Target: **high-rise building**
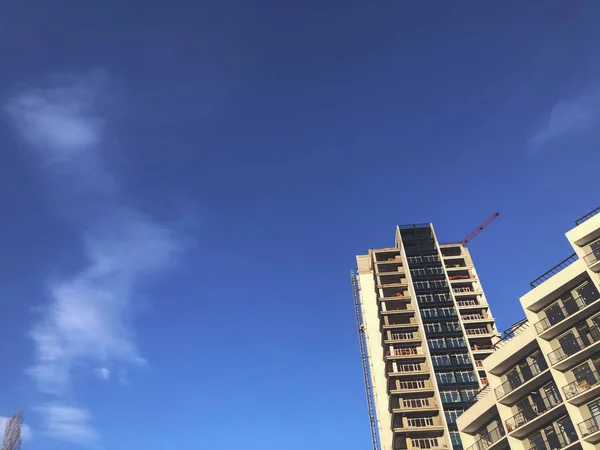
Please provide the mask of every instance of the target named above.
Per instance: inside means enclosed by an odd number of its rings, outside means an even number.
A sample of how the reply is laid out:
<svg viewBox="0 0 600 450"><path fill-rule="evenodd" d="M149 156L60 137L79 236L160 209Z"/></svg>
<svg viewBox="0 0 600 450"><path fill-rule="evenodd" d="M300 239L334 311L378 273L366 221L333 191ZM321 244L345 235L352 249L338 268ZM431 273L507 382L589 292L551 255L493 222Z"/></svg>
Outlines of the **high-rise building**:
<svg viewBox="0 0 600 450"><path fill-rule="evenodd" d="M439 245L432 224L397 226L395 247L368 250L367 254L357 256L358 274L354 283L361 334L365 350L367 392L372 401L372 431L377 432L382 450L419 449L462 449L456 420L470 401L488 382L482 361L495 350L493 343L499 339L499 334L468 249L459 244Z"/></svg>
<svg viewBox="0 0 600 450"><path fill-rule="evenodd" d="M478 401L465 411L458 421L465 450L551 450L555 449L578 450L594 450L600 447L600 207L575 222L577 226L565 234L574 250L573 254L539 277L531 283L532 289L519 300L527 318L514 328L513 333L497 344L498 350L483 362L490 385L478 395Z"/></svg>

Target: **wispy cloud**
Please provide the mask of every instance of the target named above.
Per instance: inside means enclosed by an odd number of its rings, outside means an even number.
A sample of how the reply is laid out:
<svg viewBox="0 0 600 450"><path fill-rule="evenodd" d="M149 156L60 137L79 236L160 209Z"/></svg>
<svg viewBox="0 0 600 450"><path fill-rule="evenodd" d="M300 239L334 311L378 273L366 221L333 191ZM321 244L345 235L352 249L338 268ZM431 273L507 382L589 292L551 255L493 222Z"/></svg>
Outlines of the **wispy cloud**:
<svg viewBox="0 0 600 450"><path fill-rule="evenodd" d="M600 119L600 88L594 88L589 90L577 97L560 101L553 107L543 125L535 134L530 143L538 148L556 139L584 132L596 124Z"/></svg>
<svg viewBox="0 0 600 450"><path fill-rule="evenodd" d="M50 436L59 439L81 444L88 444L97 440L98 436L91 425L91 415L87 410L59 404L46 404L36 408L42 415L45 432Z"/></svg>
<svg viewBox="0 0 600 450"><path fill-rule="evenodd" d="M23 423L21 427L21 436L22 440L28 440L32 438L32 433L31 429L27 424ZM6 425L10 418L5 416L0 416L0 435L4 436L4 430L5 432Z"/></svg>
<svg viewBox="0 0 600 450"><path fill-rule="evenodd" d="M75 369L86 368L102 379L109 380L112 367L122 374L127 366L145 364L136 344L129 322L133 295L138 284L150 275L168 266L180 247L178 239L170 228L155 221L126 203L115 188L115 178L103 160L103 128L109 121L96 106L103 93L97 78L81 76L64 85L28 89L15 95L6 105L5 110L18 134L31 148L46 172L65 183L73 190L85 193L80 204L70 204L70 210L77 210L78 206L93 204L98 209L88 217L78 218L75 225L81 229L80 239L88 263L75 273L55 280L48 285L48 300L40 320L31 328L31 337L35 344L34 362L29 371L42 393L53 395L60 400L68 397ZM88 412L68 404L59 403L42 405L38 410L43 415L51 435L81 443L94 437Z"/></svg>

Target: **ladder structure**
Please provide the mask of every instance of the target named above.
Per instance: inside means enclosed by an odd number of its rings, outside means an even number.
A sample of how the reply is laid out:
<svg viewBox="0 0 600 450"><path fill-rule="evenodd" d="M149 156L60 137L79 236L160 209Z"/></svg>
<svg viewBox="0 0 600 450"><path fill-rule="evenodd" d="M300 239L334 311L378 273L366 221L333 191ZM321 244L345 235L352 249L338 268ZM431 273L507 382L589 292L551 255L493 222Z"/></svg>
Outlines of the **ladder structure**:
<svg viewBox="0 0 600 450"><path fill-rule="evenodd" d="M350 273L353 292L354 304L361 355L363 372L368 408L373 450L380 450L380 445L375 408L371 374L371 368L368 354L367 343L363 321L362 310L360 305L359 288L357 277L353 270Z"/></svg>

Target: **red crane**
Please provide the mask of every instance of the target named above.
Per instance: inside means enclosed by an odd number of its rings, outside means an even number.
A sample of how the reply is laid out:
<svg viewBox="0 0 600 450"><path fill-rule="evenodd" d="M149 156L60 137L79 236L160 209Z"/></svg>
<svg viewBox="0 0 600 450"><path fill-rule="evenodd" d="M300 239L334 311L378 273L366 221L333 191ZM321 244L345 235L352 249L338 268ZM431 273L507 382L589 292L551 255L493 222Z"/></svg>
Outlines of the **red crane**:
<svg viewBox="0 0 600 450"><path fill-rule="evenodd" d="M477 235L486 227L500 215L499 211L492 214L487 218L487 219L474 230L459 243L464 246L465 245Z"/></svg>

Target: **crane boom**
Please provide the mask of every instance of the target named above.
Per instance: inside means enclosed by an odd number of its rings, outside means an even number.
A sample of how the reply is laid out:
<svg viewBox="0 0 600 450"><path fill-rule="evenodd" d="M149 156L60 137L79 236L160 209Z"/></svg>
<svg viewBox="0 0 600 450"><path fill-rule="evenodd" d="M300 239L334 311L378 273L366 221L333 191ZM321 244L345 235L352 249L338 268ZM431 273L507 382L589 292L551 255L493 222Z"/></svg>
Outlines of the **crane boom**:
<svg viewBox="0 0 600 450"><path fill-rule="evenodd" d="M380 446L374 400L369 358L361 308L360 304L358 280L353 271L350 274L353 291L354 303L362 362L363 374L367 400L373 450L380 450Z"/></svg>
<svg viewBox="0 0 600 450"><path fill-rule="evenodd" d="M486 227L500 215L499 211L492 214L481 224L466 237L460 242L463 246L465 245L477 235Z"/></svg>

